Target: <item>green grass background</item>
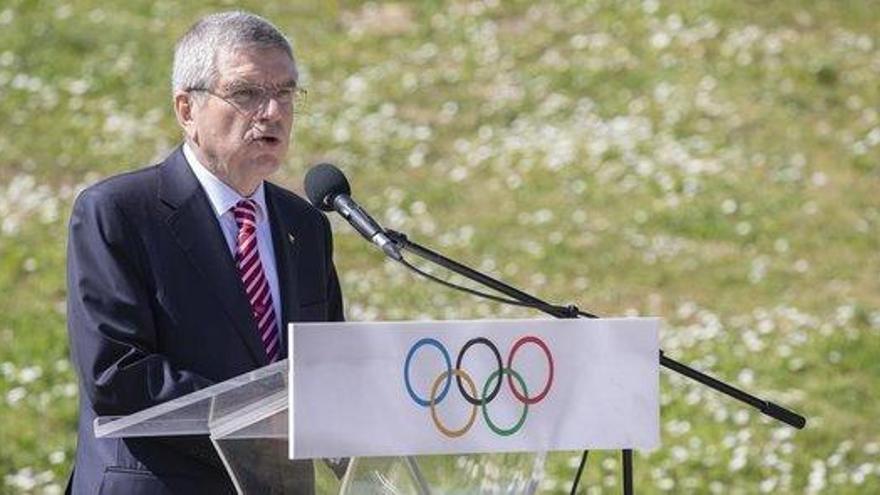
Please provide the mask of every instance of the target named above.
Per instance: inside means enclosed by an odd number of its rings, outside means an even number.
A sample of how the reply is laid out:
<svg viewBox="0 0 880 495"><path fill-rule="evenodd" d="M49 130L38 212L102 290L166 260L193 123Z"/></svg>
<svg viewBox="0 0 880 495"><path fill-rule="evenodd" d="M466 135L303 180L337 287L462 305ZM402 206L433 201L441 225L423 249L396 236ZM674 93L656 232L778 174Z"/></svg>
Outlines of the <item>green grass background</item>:
<svg viewBox="0 0 880 495"><path fill-rule="evenodd" d="M294 149L276 180L298 191L306 165L323 158L336 162L350 175L358 198L387 226L555 302L572 302L603 315L639 314L664 316L663 345L669 355L806 414L809 426L798 433L666 371L661 378L663 448L636 456L636 485L641 493L877 493L880 489L880 428L877 421L880 368L880 4L876 1L520 1L376 3L304 1L219 2L2 0L0 9L0 493L60 493L72 461L77 393L66 340L64 275L66 222L75 193L101 177L157 161L181 139L170 108L169 77L173 43L200 14L237 7L263 14L291 35L310 96L295 125ZM334 220L337 256L350 320L535 316L529 312L484 303L415 280ZM591 455L583 493L618 492L618 457L610 452ZM576 453L552 454L542 492L564 493Z"/></svg>

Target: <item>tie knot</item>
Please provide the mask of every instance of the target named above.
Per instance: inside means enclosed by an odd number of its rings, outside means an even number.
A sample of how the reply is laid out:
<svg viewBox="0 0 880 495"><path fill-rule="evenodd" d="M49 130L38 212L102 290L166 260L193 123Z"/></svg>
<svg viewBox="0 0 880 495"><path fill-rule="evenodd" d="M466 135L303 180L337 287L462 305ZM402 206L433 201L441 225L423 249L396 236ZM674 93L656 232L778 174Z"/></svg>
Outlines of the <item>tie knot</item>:
<svg viewBox="0 0 880 495"><path fill-rule="evenodd" d="M245 199L238 202L232 209L234 218L240 229L241 227L246 225L254 227L256 226L256 205L253 200Z"/></svg>

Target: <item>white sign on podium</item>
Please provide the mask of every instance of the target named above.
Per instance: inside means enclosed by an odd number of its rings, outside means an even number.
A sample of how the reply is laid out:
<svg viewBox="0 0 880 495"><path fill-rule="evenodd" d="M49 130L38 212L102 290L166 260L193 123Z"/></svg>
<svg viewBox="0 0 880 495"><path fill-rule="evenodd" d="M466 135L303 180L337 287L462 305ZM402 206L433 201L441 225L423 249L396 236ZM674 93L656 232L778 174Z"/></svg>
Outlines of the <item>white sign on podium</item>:
<svg viewBox="0 0 880 495"><path fill-rule="evenodd" d="M289 457L293 459L469 453L520 452L595 449L652 449L659 446L659 318L621 318L615 319L442 321L362 323L290 323Z"/></svg>

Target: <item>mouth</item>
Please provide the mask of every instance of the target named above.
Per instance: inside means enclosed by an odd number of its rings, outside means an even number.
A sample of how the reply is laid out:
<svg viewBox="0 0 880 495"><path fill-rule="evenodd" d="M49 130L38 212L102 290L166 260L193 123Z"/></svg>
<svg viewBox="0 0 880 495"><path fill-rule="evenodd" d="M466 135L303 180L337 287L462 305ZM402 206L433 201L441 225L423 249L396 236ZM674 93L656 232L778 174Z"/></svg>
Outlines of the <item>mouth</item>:
<svg viewBox="0 0 880 495"><path fill-rule="evenodd" d="M281 140L275 136L265 135L264 136L260 136L253 139L252 138L252 142L257 143L262 145L273 146L279 145L281 142Z"/></svg>

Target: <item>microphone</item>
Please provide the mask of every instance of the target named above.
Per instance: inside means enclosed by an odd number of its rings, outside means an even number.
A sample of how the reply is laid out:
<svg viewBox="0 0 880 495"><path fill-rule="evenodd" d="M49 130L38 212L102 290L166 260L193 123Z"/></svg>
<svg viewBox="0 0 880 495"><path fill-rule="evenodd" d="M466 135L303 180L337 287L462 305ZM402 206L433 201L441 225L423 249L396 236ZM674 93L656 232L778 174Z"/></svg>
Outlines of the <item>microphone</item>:
<svg viewBox="0 0 880 495"><path fill-rule="evenodd" d="M307 173L304 180L305 192L310 202L316 207L324 211L335 211L345 218L363 237L377 246L388 256L398 261L402 260L399 247L385 232L383 228L362 208L351 198L351 188L344 174L334 165L327 163L321 163L312 167Z"/></svg>

